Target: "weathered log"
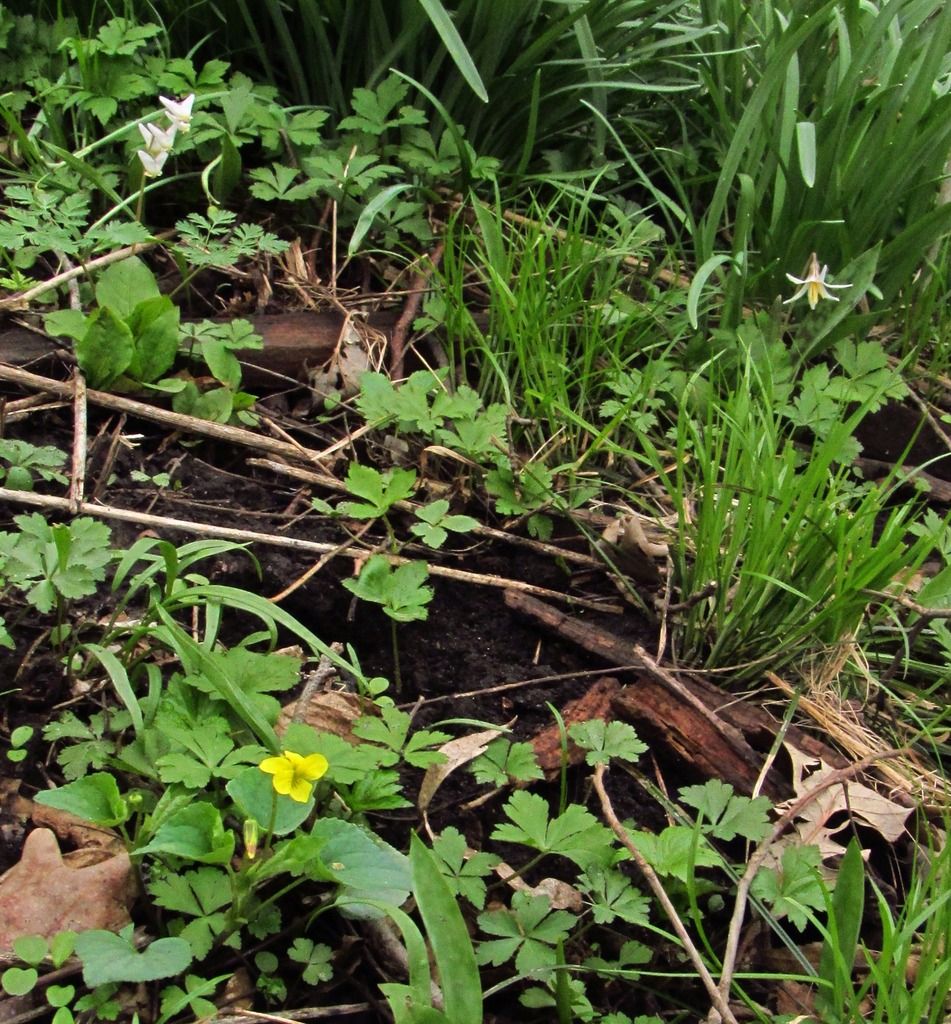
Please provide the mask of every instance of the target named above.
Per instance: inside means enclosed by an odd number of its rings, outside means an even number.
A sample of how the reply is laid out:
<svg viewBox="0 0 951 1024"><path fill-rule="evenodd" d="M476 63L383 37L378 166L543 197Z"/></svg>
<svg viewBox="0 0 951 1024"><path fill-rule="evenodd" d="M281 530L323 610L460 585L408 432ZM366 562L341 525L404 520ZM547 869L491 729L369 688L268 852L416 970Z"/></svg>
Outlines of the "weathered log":
<svg viewBox="0 0 951 1024"><path fill-rule="evenodd" d="M280 383L282 379L301 380L306 368L319 366L331 359L347 323L344 315L336 311L302 311L272 315L254 315L245 317L263 339L263 349L237 350L236 355L245 366L244 382L252 386ZM0 362L16 366L24 366L70 348L60 340L46 336L40 331L9 323L0 332ZM372 314L365 321L368 327L388 338L397 318L397 312L386 311Z"/></svg>
<svg viewBox="0 0 951 1024"><path fill-rule="evenodd" d="M634 683L623 688L610 702L615 715L637 723L645 739L668 748L704 776L724 779L738 791L749 795L754 790L780 725L767 711L724 691L699 677L681 678L658 664L641 645L627 641L597 626L586 623L525 594L506 592L506 605L530 617L613 666L637 665L643 670ZM836 767L846 763L833 751L796 727L790 727L786 736L800 748ZM791 796L791 788L779 770L771 766L758 790L775 801Z"/></svg>

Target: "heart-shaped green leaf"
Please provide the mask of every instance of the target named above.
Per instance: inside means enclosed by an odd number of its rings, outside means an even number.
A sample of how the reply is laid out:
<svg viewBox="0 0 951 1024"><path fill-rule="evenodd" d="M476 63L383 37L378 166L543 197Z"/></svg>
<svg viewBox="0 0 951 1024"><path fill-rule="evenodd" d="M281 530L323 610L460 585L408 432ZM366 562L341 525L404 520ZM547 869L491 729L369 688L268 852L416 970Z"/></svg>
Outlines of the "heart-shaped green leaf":
<svg viewBox="0 0 951 1024"><path fill-rule="evenodd" d="M190 944L182 938L165 938L157 940L141 951L137 950L132 941L132 925L117 934L102 930L92 930L78 934L76 941L76 952L83 964L83 980L91 988L107 983L143 982L180 975L193 960Z"/></svg>

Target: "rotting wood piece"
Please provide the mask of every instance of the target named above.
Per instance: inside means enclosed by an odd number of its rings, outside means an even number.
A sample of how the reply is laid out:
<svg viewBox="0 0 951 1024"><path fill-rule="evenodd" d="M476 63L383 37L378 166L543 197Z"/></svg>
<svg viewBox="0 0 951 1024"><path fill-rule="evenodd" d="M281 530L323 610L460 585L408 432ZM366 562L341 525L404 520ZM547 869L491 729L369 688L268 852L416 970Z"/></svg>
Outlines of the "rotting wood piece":
<svg viewBox="0 0 951 1024"><path fill-rule="evenodd" d="M524 593L506 592L505 603L614 666L640 664L644 671L636 682L623 688L612 700L612 709L618 717L638 723L644 739L667 747L705 776L723 779L745 795L753 792L780 724L768 713L698 678L681 679L657 663L640 644L628 642L597 626L583 622ZM786 737L806 752L821 758L834 767L846 764L840 756L801 730L791 726ZM758 790L775 801L791 796L791 788L775 767L771 767Z"/></svg>

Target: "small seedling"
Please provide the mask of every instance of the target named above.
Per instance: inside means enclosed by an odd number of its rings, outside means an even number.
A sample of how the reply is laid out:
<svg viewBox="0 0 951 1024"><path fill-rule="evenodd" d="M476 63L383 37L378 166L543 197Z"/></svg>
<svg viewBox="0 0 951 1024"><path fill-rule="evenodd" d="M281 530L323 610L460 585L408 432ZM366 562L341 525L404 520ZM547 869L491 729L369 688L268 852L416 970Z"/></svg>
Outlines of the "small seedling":
<svg viewBox="0 0 951 1024"><path fill-rule="evenodd" d="M345 580L343 585L360 599L380 604L391 620L391 635L394 659L394 684L398 693L401 686L396 623L417 620L425 620L428 616L428 605L433 597L433 589L424 585L428 577L428 568L424 562L409 562L394 568L385 555L373 555L365 564L358 578Z"/></svg>
<svg viewBox="0 0 951 1024"><path fill-rule="evenodd" d="M421 521L410 526L410 532L419 537L424 543L433 548L438 548L446 541L449 531L460 533L472 532L478 525L478 521L467 515L448 515L449 501L442 499L417 509L415 515Z"/></svg>
<svg viewBox="0 0 951 1024"><path fill-rule="evenodd" d="M9 761L15 763L23 762L28 752L27 747L35 731L32 726L25 725L15 728L10 735L10 748L7 752L6 756Z"/></svg>

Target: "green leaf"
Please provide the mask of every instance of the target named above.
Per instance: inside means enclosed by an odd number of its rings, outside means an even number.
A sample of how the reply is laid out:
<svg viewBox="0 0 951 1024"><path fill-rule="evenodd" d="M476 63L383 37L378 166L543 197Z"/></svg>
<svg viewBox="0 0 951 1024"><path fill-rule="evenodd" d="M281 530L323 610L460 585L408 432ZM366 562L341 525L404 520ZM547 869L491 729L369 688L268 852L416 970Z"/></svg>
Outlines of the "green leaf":
<svg viewBox="0 0 951 1024"><path fill-rule="evenodd" d="M693 828L681 826L670 826L657 835L642 831L631 831L631 838L644 857L659 874L673 876L686 884L693 879L696 867L722 867L721 858L706 841L697 841Z"/></svg>
<svg viewBox="0 0 951 1024"><path fill-rule="evenodd" d="M76 341L74 348L77 360L91 388L107 388L129 367L135 352L132 333L126 323L109 307L103 306L87 319L87 328L82 338Z"/></svg>
<svg viewBox="0 0 951 1024"><path fill-rule="evenodd" d="M368 899L399 906L404 903L412 888L412 878L407 858L372 833L355 824L337 819L322 818L315 823L310 836L323 841L320 851L321 858L341 886L340 897L353 900Z"/></svg>
<svg viewBox="0 0 951 1024"><path fill-rule="evenodd" d="M492 854L480 852L467 854L468 845L464 836L456 828L449 826L433 841L433 852L439 860L439 869L454 892L462 896L479 909L484 907L486 896L486 885L482 878L492 873L500 858Z"/></svg>
<svg viewBox="0 0 951 1024"><path fill-rule="evenodd" d="M22 996L32 991L38 979L38 971L34 968L24 968L12 967L5 970L0 977L0 985L9 996Z"/></svg>
<svg viewBox="0 0 951 1024"><path fill-rule="evenodd" d="M106 268L100 276L95 289L96 299L100 307L109 307L121 319L128 320L137 306L147 300L160 297L160 292L153 273L138 256L131 256Z"/></svg>
<svg viewBox="0 0 951 1024"><path fill-rule="evenodd" d="M224 828L219 810L210 803L201 801L192 804L169 816L158 829L148 844L133 851L137 855L164 853L208 864L223 864L229 862L234 852L235 838L231 831Z"/></svg>
<svg viewBox="0 0 951 1024"><path fill-rule="evenodd" d="M497 825L490 836L498 841L519 843L542 853L555 853L567 857L585 869L592 863L609 863L613 858L613 833L584 808L577 804L569 804L564 813L549 821L549 805L540 795L519 790L512 796L502 810L511 822Z"/></svg>
<svg viewBox="0 0 951 1024"><path fill-rule="evenodd" d="M352 231L348 249L348 257L352 258L359 250L363 240L371 229L376 218L399 194L412 188L412 184L404 183L390 185L384 188L364 207Z"/></svg>
<svg viewBox="0 0 951 1024"><path fill-rule="evenodd" d="M161 295L139 302L126 320L134 340L134 355L125 372L136 381L152 382L158 379L172 367L178 351L180 311L168 296Z"/></svg>
<svg viewBox="0 0 951 1024"><path fill-rule="evenodd" d="M739 835L748 840L756 842L764 838L770 831L769 815L771 804L768 798L762 796L751 799L742 795L734 794L732 786L720 780L710 779L705 784L682 788L680 792L680 800L702 813L709 823L712 835L727 842Z"/></svg>
<svg viewBox="0 0 951 1024"><path fill-rule="evenodd" d="M488 103L488 93L470 54L445 8L440 0L418 0L427 14L463 78L478 98L484 103Z"/></svg>
<svg viewBox="0 0 951 1024"><path fill-rule="evenodd" d="M730 254L723 253L710 256L696 272L691 283L687 297L687 312L689 323L694 330L698 329L699 323L698 305L705 285L710 276L723 265L732 262L734 257Z"/></svg>
<svg viewBox="0 0 951 1024"><path fill-rule="evenodd" d="M83 977L85 984L91 988L112 983L140 983L180 975L193 960L191 949L187 942L179 938L163 938L154 942L142 951L138 951L132 941L133 928L130 924L118 934L107 931L93 930L80 933L76 940L76 952L83 964Z"/></svg>
<svg viewBox="0 0 951 1024"><path fill-rule="evenodd" d="M409 621L426 618L429 614L426 607L433 597L433 589L421 585L428 577L428 568L424 562L408 562L394 569L385 555L372 555L364 565L358 578L345 580L343 585L359 598L382 605L385 613L397 621Z"/></svg>
<svg viewBox="0 0 951 1024"><path fill-rule="evenodd" d="M629 878L616 869L593 867L579 877L579 884L582 890L591 897L591 909L593 920L599 924L610 924L617 918L634 925L645 926L649 923L650 900L634 886Z"/></svg>
<svg viewBox="0 0 951 1024"><path fill-rule="evenodd" d="M308 801L303 803L293 800L288 796L277 794L273 788L273 779L255 766L245 770L227 783L226 790L243 814L257 822L263 834L273 819L272 831L279 836L291 832L304 822L313 809L315 802L313 793Z"/></svg>
<svg viewBox="0 0 951 1024"><path fill-rule="evenodd" d="M603 719L593 719L588 721L576 723L568 729L570 739L587 752L585 759L588 765L607 764L613 758L634 763L649 748L638 737L633 727L626 723L616 722L605 723Z"/></svg>
<svg viewBox="0 0 951 1024"><path fill-rule="evenodd" d="M755 877L751 889L752 894L769 905L776 917L788 917L791 923L801 931L807 926L809 919L806 909L820 910L824 905L825 887L820 874L821 854L817 846L788 846L783 850L780 869L766 868L760 870Z"/></svg>
<svg viewBox="0 0 951 1024"><path fill-rule="evenodd" d="M48 951L48 945L46 939L39 935L25 935L13 940L13 951L20 960L32 966L38 966L47 955Z"/></svg>
<svg viewBox="0 0 951 1024"><path fill-rule="evenodd" d="M49 1005L55 1008L67 1007L72 1001L75 996L76 990L74 985L49 985L46 990L46 998Z"/></svg>
<svg viewBox="0 0 951 1024"><path fill-rule="evenodd" d="M44 328L47 333L55 337L69 337L76 341L80 340L86 332L88 324L88 318L82 311L73 309L64 309L51 312L43 316Z"/></svg>
<svg viewBox="0 0 951 1024"><path fill-rule="evenodd" d="M816 163L817 159L815 125L807 120L796 123L796 134L800 171L805 185L810 189L814 187L816 176Z"/></svg>
<svg viewBox="0 0 951 1024"><path fill-rule="evenodd" d="M169 910L195 917L205 916L229 904L233 897L231 886L227 874L221 869L209 866L179 873L169 872L163 875L153 875L147 885L156 905Z"/></svg>
<svg viewBox="0 0 951 1024"><path fill-rule="evenodd" d="M71 813L85 820L104 827L114 827L126 821L129 815L128 807L121 797L114 776L100 771L54 789L38 793L33 799L38 803Z"/></svg>
<svg viewBox="0 0 951 1024"><path fill-rule="evenodd" d="M510 910L503 909L483 912L477 918L482 931L500 938L480 942L476 958L480 964L490 963L499 967L514 956L516 969L521 973L554 966L556 962L556 946L566 940L576 922L575 915L565 911L552 911L547 896L534 895L526 891L518 891L513 896Z"/></svg>
<svg viewBox="0 0 951 1024"><path fill-rule="evenodd" d="M349 466L346 480L347 490L354 495L365 499L367 503L343 502L337 508L338 513L354 518L365 519L375 518L386 514L395 503L406 499L412 494L416 478L415 470L405 470L395 467L382 473L373 468L353 462Z"/></svg>
<svg viewBox="0 0 951 1024"><path fill-rule="evenodd" d="M322 982L329 981L333 975L333 969L330 961L334 955L331 947L325 944L316 944L310 939L299 937L293 943L289 949L287 955L290 960L303 965L302 979L305 984L315 986Z"/></svg>
<svg viewBox="0 0 951 1024"><path fill-rule="evenodd" d="M483 753L471 762L470 769L477 782L497 786L507 785L514 781L524 782L543 778L543 773L539 767L533 745L528 742L512 742L500 736L491 742Z"/></svg>
<svg viewBox="0 0 951 1024"><path fill-rule="evenodd" d="M834 994L842 993L843 985L848 985L848 993L851 994L851 981L855 955L859 940L865 905L865 867L860 844L853 835L839 866L832 900L828 934L824 936L819 965L819 977L831 984L829 988L820 986L816 993L816 1008L819 1013L835 1020L842 1012L842 998L836 999Z"/></svg>
<svg viewBox="0 0 951 1024"><path fill-rule="evenodd" d="M454 895L441 874L436 859L414 833L411 837L410 858L413 883L413 893L430 941L441 979L452 982L444 986L445 1014L453 1024L481 1024L483 1017L483 1000L479 972L470 936Z"/></svg>

